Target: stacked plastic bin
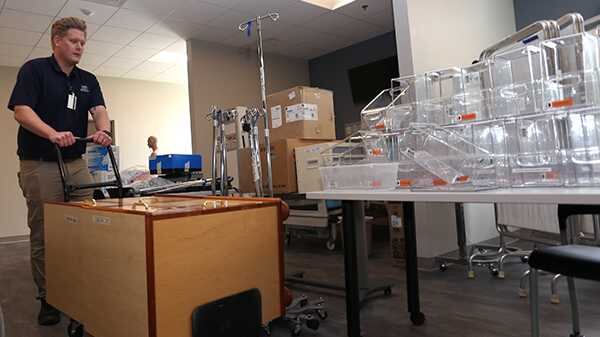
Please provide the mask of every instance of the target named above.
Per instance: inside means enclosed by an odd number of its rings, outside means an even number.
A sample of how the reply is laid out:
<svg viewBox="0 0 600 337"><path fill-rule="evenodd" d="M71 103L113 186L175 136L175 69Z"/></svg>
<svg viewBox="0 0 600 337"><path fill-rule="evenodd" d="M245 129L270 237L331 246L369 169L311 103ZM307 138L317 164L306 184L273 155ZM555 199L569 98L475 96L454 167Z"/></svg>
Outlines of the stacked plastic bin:
<svg viewBox="0 0 600 337"><path fill-rule="evenodd" d="M393 79L390 89L385 90L362 110L363 132L352 136L352 143L361 148L364 156L357 162L323 160L322 173L325 189L356 188L466 189L471 190L499 187L560 186L600 186L600 63L599 36L587 33L580 33L519 46L505 50L475 64L462 68L451 68ZM349 166L378 164L383 166L362 166L363 170L379 177L385 184L371 183L366 187L358 171L351 172L350 183L341 183L341 170L353 170ZM337 174L327 175L334 166Z"/></svg>

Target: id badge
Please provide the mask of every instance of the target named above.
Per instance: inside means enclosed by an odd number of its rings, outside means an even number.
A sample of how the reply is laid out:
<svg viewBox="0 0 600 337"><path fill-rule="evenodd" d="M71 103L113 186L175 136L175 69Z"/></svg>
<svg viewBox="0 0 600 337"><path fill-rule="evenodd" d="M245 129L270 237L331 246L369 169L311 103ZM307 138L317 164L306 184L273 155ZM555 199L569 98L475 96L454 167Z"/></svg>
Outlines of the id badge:
<svg viewBox="0 0 600 337"><path fill-rule="evenodd" d="M71 93L68 95L67 108L71 110L76 110L77 104L77 96L74 94L76 93Z"/></svg>

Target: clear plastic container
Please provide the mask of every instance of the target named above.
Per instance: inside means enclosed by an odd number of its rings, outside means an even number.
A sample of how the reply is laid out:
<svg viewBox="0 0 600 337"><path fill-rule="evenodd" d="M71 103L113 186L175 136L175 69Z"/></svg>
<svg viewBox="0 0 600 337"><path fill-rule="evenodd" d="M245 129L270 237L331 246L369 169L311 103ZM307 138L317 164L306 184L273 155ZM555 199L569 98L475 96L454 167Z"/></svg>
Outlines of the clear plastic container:
<svg viewBox="0 0 600 337"><path fill-rule="evenodd" d="M494 106L493 97L492 68L492 61L486 60L467 67L463 68L464 100L464 114L458 116L455 122L460 123L466 123L479 120L488 120L492 115L492 110Z"/></svg>
<svg viewBox="0 0 600 337"><path fill-rule="evenodd" d="M600 185L600 107L594 107L588 108L572 110L568 112L567 123L567 133L566 150L568 160L566 169L567 173L566 186L596 186Z"/></svg>
<svg viewBox="0 0 600 337"><path fill-rule="evenodd" d="M424 95L423 100L419 102L420 113L418 122L431 123L438 125L447 125L457 122L461 115L465 114L463 71L458 68L450 68L442 70L429 72L425 74L425 78Z"/></svg>
<svg viewBox="0 0 600 337"><path fill-rule="evenodd" d="M469 142L489 152L494 161L495 165L488 167L484 167L480 168L476 175L479 185L492 185L496 184L501 187L510 187L510 177L507 142L506 127L504 119L480 121L470 123L450 126L445 127Z"/></svg>
<svg viewBox="0 0 600 337"><path fill-rule="evenodd" d="M428 181L422 179L416 188L470 189L491 188L497 186L496 179L487 177L482 178L481 173L485 171L486 175L494 172L495 162L493 156L487 151L475 145L449 129L430 125L413 125L412 132L416 139L414 145L403 149L403 153L408 157L413 159L416 163L429 173L432 178Z"/></svg>
<svg viewBox="0 0 600 337"><path fill-rule="evenodd" d="M368 163L348 165L332 166L325 166L319 168L322 180L324 190L357 189L395 189L398 184L398 169L399 163Z"/></svg>
<svg viewBox="0 0 600 337"><path fill-rule="evenodd" d="M394 106L396 101L401 97L392 95L392 89L387 89L382 91L370 102L365 106L361 112L361 117L363 124L363 128L371 130L385 130L389 129L389 109Z"/></svg>
<svg viewBox="0 0 600 337"><path fill-rule="evenodd" d="M539 46L533 45L528 45L523 47L517 48L495 55L493 59L492 71L494 106L493 117L504 117L530 114L534 114L542 111L542 87L541 54Z"/></svg>
<svg viewBox="0 0 600 337"><path fill-rule="evenodd" d="M544 101L545 110L551 110L596 105L600 103L599 59L598 38L588 33L582 33L545 41L541 43L543 65Z"/></svg>
<svg viewBox="0 0 600 337"><path fill-rule="evenodd" d="M553 113L543 113L534 115L518 117L506 120L507 138L510 168L511 184L514 187L545 186L561 186L564 182L563 162L564 158L562 150L563 146L560 135L565 115Z"/></svg>

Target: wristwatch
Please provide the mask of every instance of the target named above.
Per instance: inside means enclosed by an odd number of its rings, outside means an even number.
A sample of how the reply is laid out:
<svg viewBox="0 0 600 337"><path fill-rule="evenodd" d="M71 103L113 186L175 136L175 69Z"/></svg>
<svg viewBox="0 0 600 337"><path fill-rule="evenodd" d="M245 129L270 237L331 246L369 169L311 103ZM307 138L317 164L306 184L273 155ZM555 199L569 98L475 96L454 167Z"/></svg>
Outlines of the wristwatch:
<svg viewBox="0 0 600 337"><path fill-rule="evenodd" d="M113 136L113 135L110 131L106 130L100 130L107 135L112 138Z"/></svg>

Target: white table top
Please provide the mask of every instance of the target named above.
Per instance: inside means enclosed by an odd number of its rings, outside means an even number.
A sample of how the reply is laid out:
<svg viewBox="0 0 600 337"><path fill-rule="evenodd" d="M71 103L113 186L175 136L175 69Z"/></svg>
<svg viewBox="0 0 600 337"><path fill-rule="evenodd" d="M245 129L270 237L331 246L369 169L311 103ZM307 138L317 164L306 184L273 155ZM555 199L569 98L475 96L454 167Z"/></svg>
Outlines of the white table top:
<svg viewBox="0 0 600 337"><path fill-rule="evenodd" d="M600 205L600 188L517 188L513 189L500 189L472 192L446 192L395 190L390 191L364 190L347 190L312 192L306 194L306 199L346 200L369 201L402 201L425 202L447 202L470 203L518 203L541 204L577 204Z"/></svg>

